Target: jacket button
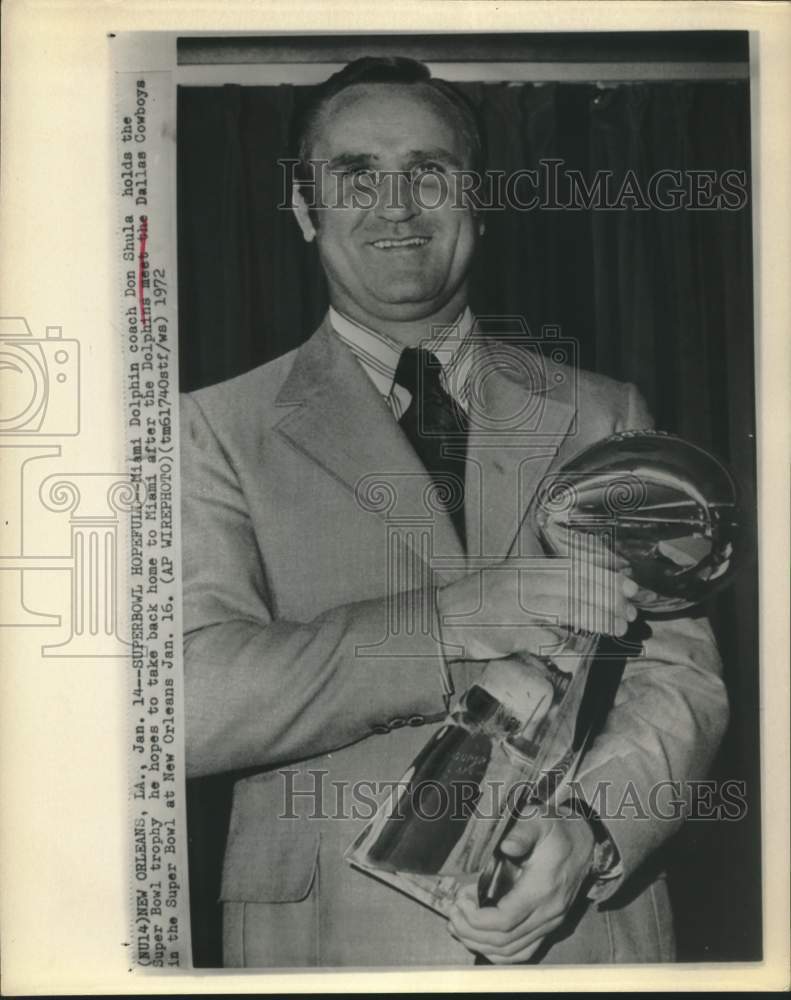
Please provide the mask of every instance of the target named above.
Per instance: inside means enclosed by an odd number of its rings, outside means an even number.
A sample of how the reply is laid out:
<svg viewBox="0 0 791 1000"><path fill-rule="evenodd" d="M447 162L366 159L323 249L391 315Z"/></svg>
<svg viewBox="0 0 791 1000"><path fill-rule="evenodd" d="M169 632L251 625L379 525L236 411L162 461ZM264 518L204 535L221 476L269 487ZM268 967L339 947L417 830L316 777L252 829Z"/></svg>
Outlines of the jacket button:
<svg viewBox="0 0 791 1000"><path fill-rule="evenodd" d="M415 715L410 717L407 721L408 726L417 727L422 725L426 722L424 716L420 715Z"/></svg>
<svg viewBox="0 0 791 1000"><path fill-rule="evenodd" d="M406 720L402 718L394 718L389 721L389 725L391 729L395 729L400 728L406 725Z"/></svg>
<svg viewBox="0 0 791 1000"><path fill-rule="evenodd" d="M379 724L372 727L372 732L376 734L387 734L390 730L390 726L383 724Z"/></svg>

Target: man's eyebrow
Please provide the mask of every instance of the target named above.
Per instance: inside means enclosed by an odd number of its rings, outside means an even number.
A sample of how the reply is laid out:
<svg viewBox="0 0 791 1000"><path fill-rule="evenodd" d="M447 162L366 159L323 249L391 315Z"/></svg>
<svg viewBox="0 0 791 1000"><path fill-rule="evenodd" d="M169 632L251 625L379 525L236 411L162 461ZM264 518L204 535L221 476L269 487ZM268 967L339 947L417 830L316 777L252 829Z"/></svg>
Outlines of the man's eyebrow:
<svg viewBox="0 0 791 1000"><path fill-rule="evenodd" d="M328 164L329 170L336 170L345 167L354 166L367 165L377 160L376 154L361 152L358 153L347 152L339 154L331 159Z"/></svg>
<svg viewBox="0 0 791 1000"><path fill-rule="evenodd" d="M426 149L410 150L407 159L412 164L423 161L432 160L444 162L460 170L463 169L463 164L460 160L457 155L442 147L433 147Z"/></svg>
<svg viewBox="0 0 791 1000"><path fill-rule="evenodd" d="M459 170L463 169L463 164L457 155L442 147L429 147L431 148L409 150L405 155L405 164L409 166L426 161L439 161ZM376 154L368 152L342 152L329 160L328 165L329 170L339 170L344 168L373 165L380 160Z"/></svg>

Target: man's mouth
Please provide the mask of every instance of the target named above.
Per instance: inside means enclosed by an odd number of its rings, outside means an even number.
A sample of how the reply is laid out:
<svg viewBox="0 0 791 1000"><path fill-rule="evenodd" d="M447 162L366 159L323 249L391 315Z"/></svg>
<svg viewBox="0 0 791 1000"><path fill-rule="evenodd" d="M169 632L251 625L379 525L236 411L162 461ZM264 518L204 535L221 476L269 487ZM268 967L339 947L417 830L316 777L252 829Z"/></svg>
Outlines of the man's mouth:
<svg viewBox="0 0 791 1000"><path fill-rule="evenodd" d="M430 237L414 236L400 239L387 239L385 238L372 241L371 245L380 250L390 250L413 249L419 248L429 244Z"/></svg>

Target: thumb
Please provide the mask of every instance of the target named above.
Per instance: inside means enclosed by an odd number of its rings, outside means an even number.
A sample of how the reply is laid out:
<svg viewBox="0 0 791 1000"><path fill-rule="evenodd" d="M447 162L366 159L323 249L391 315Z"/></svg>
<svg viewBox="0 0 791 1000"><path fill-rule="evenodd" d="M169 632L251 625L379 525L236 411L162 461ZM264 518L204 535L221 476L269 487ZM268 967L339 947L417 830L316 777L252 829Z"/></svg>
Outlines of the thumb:
<svg viewBox="0 0 791 1000"><path fill-rule="evenodd" d="M543 838L546 832L540 822L536 820L523 820L517 821L514 827L506 836L500 845L500 851L508 857L522 859L529 855Z"/></svg>

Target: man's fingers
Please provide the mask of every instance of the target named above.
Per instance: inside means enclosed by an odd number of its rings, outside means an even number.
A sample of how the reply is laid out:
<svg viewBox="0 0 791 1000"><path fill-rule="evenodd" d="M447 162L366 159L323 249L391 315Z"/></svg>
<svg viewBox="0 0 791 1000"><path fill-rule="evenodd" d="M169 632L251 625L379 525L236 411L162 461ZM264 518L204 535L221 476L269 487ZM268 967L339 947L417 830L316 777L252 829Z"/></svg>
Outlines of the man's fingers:
<svg viewBox="0 0 791 1000"><path fill-rule="evenodd" d="M488 940L493 943L496 937L499 941L505 940L502 936L511 933L521 926L544 903L544 891L539 895L529 891L529 887L522 886L518 904L513 903L514 889L494 907L480 907L471 899L459 896L455 906L451 911L450 919L453 926L468 933L472 933L489 935Z"/></svg>
<svg viewBox="0 0 791 1000"><path fill-rule="evenodd" d="M495 935L512 935L518 931L531 930L543 921L552 917L562 910L564 901L557 896L554 878L543 871L521 875L515 886L493 907L480 907L472 896L460 894L451 913L452 918L458 918L467 927L479 932Z"/></svg>
<svg viewBox="0 0 791 1000"><path fill-rule="evenodd" d="M533 569L505 561L496 567L471 574L438 590L437 603L444 640L463 649L459 658L477 660L494 659L524 651L548 656L558 645L557 630L569 628L588 633L624 636L638 612L630 602L640 588L625 573L592 566L583 560L572 561L571 567L560 565L547 567L553 560L538 561Z"/></svg>
<svg viewBox="0 0 791 1000"><path fill-rule="evenodd" d="M537 941L528 948L525 949L517 955L512 958L507 958L496 955L484 956L493 965L507 965L522 964L527 963L540 946L541 941Z"/></svg>
<svg viewBox="0 0 791 1000"><path fill-rule="evenodd" d="M617 597L599 600L590 599L579 593L565 593L555 596L541 596L537 598L532 598L525 611L537 621L556 622L561 626L592 633L619 635L625 634L629 624L636 616L637 612L625 599Z"/></svg>
<svg viewBox="0 0 791 1000"><path fill-rule="evenodd" d="M499 952L495 951L489 953L481 952L493 965L510 965L528 962L540 947L545 939L561 925L562 917L548 923L535 934L530 936L530 940Z"/></svg>
<svg viewBox="0 0 791 1000"><path fill-rule="evenodd" d="M555 620L562 624L586 631L621 635L638 613L629 600L638 592L638 584L623 574L601 570L595 573L577 572L572 568L571 575L564 573L541 573L539 578L523 583L520 588L520 603L524 610L538 619Z"/></svg>
<svg viewBox="0 0 791 1000"><path fill-rule="evenodd" d="M520 925L509 931L482 929L471 924L463 913L455 913L449 924L449 933L471 950L483 954L487 957L497 956L513 961L526 949L537 944L549 933L557 928L562 922L563 914L548 908L534 914Z"/></svg>
<svg viewBox="0 0 791 1000"><path fill-rule="evenodd" d="M501 845L502 854L512 858L524 858L521 874L510 891L493 907L479 907L473 885L460 892L449 916L449 931L470 950L484 955L492 961L496 958L506 962L526 961L543 938L559 927L575 894L576 871L586 869L589 864L587 855L577 863L567 829L558 822L534 821L523 819L515 825Z"/></svg>

